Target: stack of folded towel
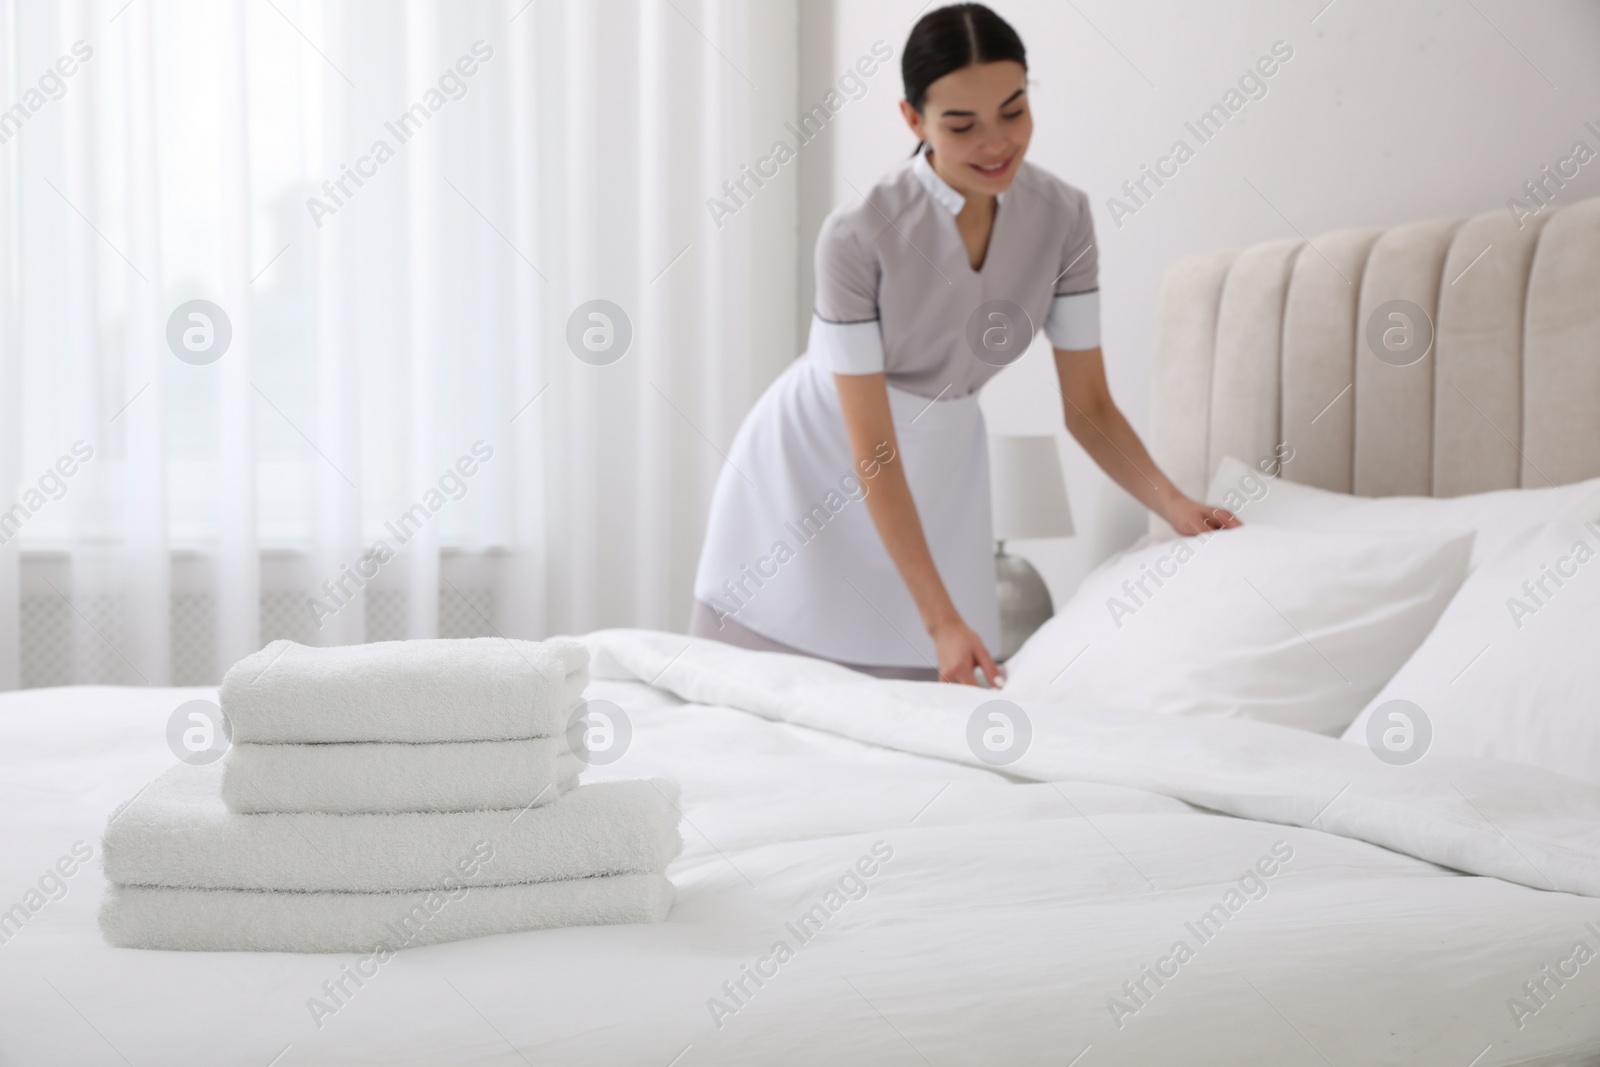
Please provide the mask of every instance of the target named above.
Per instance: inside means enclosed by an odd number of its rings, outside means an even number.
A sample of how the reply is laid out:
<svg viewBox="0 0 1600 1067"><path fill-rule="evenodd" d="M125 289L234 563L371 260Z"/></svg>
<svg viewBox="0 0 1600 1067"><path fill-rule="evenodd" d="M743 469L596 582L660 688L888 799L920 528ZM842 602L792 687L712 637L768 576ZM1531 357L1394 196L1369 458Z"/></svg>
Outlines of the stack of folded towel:
<svg viewBox="0 0 1600 1067"><path fill-rule="evenodd" d="M680 849L676 786L663 779L576 785L582 762L567 746L567 726L587 683L588 651L574 641L526 642L489 638L394 642L316 649L281 640L236 664L225 677L220 696L234 745L219 765L172 767L111 815L104 840L104 866L111 885L99 917L107 941L120 947L318 952L364 952L553 926L661 921L674 900L663 870Z"/></svg>

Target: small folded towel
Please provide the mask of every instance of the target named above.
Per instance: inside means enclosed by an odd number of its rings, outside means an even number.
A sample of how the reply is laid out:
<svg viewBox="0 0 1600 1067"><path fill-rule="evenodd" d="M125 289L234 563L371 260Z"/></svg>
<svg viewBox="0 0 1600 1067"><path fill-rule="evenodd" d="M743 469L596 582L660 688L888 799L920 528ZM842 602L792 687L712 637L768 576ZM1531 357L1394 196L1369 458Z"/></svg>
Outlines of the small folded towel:
<svg viewBox="0 0 1600 1067"><path fill-rule="evenodd" d="M518 810L385 814L244 814L228 811L220 796L221 766L174 765L110 817L102 846L106 878L114 884L200 888L352 892L386 892L434 889L454 878L465 857L491 854L475 884L507 884L662 871L681 849L676 784L664 779L619 781L578 787L552 803Z"/></svg>
<svg viewBox="0 0 1600 1067"><path fill-rule="evenodd" d="M451 812L525 807L552 801L574 785L585 764L570 751L565 736L530 740L430 743L234 744L223 760L221 797L231 811L243 813L288 812L364 813Z"/></svg>
<svg viewBox="0 0 1600 1067"><path fill-rule="evenodd" d="M521 739L562 735L588 681L586 647L570 638L533 642L494 638L410 640L315 648L280 639L234 664L224 676L219 699L230 726L232 743L429 742Z"/></svg>
<svg viewBox="0 0 1600 1067"><path fill-rule="evenodd" d="M106 939L112 946L144 949L376 954L361 972L368 978L400 948L488 935L566 926L663 922L673 905L674 889L663 873L648 873L496 886L465 884L449 892L413 893L288 892L112 886L103 900L98 921Z"/></svg>

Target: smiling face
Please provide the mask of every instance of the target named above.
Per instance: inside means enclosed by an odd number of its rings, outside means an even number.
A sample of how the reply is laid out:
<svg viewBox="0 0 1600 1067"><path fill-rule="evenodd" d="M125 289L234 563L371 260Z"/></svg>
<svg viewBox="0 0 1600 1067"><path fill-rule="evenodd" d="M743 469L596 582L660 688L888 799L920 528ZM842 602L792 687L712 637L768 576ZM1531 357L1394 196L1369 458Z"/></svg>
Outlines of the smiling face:
<svg viewBox="0 0 1600 1067"><path fill-rule="evenodd" d="M1026 92L1027 78L1023 65L1010 60L970 65L939 78L930 85L920 114L906 101L901 101L901 110L914 134L930 143L934 169L947 183L964 194L996 195L1009 190L1031 140L1033 123Z"/></svg>

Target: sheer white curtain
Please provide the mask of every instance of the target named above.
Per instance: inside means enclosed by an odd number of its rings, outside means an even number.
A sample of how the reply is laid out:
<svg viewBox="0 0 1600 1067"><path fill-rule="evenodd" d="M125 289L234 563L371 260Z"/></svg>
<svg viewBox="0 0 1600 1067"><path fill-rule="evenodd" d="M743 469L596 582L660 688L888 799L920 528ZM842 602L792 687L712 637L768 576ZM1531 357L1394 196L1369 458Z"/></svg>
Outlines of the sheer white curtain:
<svg viewBox="0 0 1600 1067"><path fill-rule="evenodd" d="M78 682L189 684L214 681L229 662L278 636L319 643L483 633L532 636L612 625L682 627L711 486L739 417L794 351L794 175L779 175L718 229L705 202L780 138L796 104L793 0L320 0L68 0L0 6L0 277L0 687ZM620 360L569 345L569 319L595 299L622 309L609 325L633 338Z"/></svg>
<svg viewBox="0 0 1600 1067"><path fill-rule="evenodd" d="M0 159L0 503L11 505L20 481L20 456L21 440L19 390L20 384L17 346L14 259L15 240L13 152L6 152ZM17 538L0 536L0 689L17 688L20 678L19 608L19 544ZM16 84L14 60L15 0L0 0L0 25L9 31L0 45L0 86L12 87Z"/></svg>

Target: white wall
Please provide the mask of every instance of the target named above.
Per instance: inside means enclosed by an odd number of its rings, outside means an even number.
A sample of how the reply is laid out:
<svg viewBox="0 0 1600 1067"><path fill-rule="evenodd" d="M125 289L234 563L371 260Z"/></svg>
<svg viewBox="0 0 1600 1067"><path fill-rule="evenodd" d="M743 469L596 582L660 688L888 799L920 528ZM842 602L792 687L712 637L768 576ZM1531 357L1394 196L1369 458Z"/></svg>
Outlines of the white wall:
<svg viewBox="0 0 1600 1067"><path fill-rule="evenodd" d="M1600 125L1600 5L1586 0L1443 0L1400 4L1373 0L1243 0L1145 0L997 0L991 5L1017 27L1029 49L1036 134L1029 158L1089 193L1097 209L1106 356L1114 395L1138 428L1145 428L1152 315L1157 285L1166 266L1192 252L1359 225L1387 225L1420 218L1461 216L1499 209L1546 165L1568 155L1579 138L1600 151L1600 139L1583 124ZM913 143L898 114L898 55L922 0L804 0L802 19L827 6L833 45L802 49L802 93L842 71L880 37L896 47L895 70L873 80L868 96L844 109L829 129L831 174L818 169L801 173L801 315L810 308L810 251L820 218L907 156ZM1059 432L1079 538L1014 546L1039 564L1059 602L1080 580L1107 482L1063 431L1048 350L1042 344L988 387L982 402L991 427L1013 433ZM1279 39L1293 48L1293 57L1267 82L1268 94L1252 102L1118 230L1106 200L1181 137L1198 144L1183 126L1221 97ZM1600 159L1560 192L1558 204L1600 194Z"/></svg>

